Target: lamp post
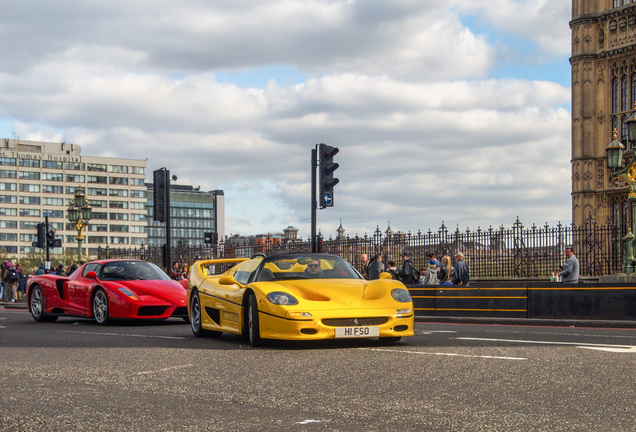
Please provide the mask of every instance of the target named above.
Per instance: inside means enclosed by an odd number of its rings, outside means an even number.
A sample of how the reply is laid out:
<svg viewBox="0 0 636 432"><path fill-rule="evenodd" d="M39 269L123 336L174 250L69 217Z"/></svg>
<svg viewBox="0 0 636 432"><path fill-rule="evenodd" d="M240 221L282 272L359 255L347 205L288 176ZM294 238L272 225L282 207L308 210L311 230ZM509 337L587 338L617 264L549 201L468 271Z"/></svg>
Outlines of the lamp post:
<svg viewBox="0 0 636 432"><path fill-rule="evenodd" d="M83 230L88 224L92 216L92 208L87 203L85 195L82 191L81 185L75 194L75 198L70 204L67 210L68 214L68 220L77 231L76 240L78 244L78 262L82 262L82 244L84 237L82 234Z"/></svg>

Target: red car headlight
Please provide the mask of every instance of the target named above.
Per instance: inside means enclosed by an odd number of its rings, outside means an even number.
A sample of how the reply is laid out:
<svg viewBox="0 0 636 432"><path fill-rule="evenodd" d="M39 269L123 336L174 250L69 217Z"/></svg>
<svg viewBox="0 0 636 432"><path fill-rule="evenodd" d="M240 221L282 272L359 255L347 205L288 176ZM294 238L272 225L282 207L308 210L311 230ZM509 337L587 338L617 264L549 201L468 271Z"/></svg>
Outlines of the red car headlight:
<svg viewBox="0 0 636 432"><path fill-rule="evenodd" d="M126 288L119 288L118 290L123 294L130 298L134 300L138 300L138 298L130 289Z"/></svg>

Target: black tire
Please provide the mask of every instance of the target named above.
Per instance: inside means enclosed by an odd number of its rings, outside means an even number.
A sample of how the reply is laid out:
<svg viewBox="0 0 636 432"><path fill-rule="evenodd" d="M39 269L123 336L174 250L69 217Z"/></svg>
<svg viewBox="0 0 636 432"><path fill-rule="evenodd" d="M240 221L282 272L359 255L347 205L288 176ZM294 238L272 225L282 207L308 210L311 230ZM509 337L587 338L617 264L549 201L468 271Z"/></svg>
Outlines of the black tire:
<svg viewBox="0 0 636 432"><path fill-rule="evenodd" d="M249 342L252 347L258 347L263 345L263 340L260 336L260 328L258 306L256 298L253 294L249 294L247 305L247 312L246 316L247 324L247 333Z"/></svg>
<svg viewBox="0 0 636 432"><path fill-rule="evenodd" d="M214 331L206 330L202 328L202 308L200 299L198 291L194 291L191 295L190 304L190 316L189 320L193 334L197 337L209 336L220 337L223 333L219 331Z"/></svg>
<svg viewBox="0 0 636 432"><path fill-rule="evenodd" d="M54 321L59 317L55 316L46 315L44 312L44 296L41 289L40 285L33 285L30 291L30 295L29 302L31 314L35 321L40 322L50 322Z"/></svg>
<svg viewBox="0 0 636 432"><path fill-rule="evenodd" d="M108 298L105 291L101 288L97 288L93 294L92 307L93 316L98 325L106 325L109 321L109 309Z"/></svg>

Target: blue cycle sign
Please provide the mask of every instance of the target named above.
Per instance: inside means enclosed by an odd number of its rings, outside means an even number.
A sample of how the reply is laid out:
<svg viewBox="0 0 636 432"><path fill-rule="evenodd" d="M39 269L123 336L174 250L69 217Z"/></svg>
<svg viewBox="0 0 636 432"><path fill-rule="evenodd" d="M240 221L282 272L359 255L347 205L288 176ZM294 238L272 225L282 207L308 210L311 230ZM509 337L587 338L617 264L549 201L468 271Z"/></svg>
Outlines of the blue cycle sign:
<svg viewBox="0 0 636 432"><path fill-rule="evenodd" d="M330 192L326 192L323 197L323 201L326 207L327 206L331 206L333 202L333 197L331 193Z"/></svg>

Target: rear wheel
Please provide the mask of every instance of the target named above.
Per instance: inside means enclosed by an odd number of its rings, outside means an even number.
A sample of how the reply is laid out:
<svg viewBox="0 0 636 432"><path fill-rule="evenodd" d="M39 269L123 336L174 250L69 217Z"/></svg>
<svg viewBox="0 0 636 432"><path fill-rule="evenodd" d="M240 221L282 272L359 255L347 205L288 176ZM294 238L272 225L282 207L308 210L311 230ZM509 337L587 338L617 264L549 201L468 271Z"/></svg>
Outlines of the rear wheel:
<svg viewBox="0 0 636 432"><path fill-rule="evenodd" d="M30 297L29 302L31 314L34 319L38 322L56 321L57 316L47 316L44 312L44 296L41 289L40 285L34 285L30 291Z"/></svg>
<svg viewBox="0 0 636 432"><path fill-rule="evenodd" d="M191 327L193 334L197 337L208 336L208 335L217 337L221 336L222 332L206 330L202 328L202 308L200 298L198 291L194 291L191 296L190 305L190 319Z"/></svg>
<svg viewBox="0 0 636 432"><path fill-rule="evenodd" d="M108 299L106 293L103 289L99 288L94 294L92 304L93 315L98 325L104 325L108 323L109 319L109 310Z"/></svg>
<svg viewBox="0 0 636 432"><path fill-rule="evenodd" d="M247 327L249 342L252 347L257 347L263 345L263 340L260 336L260 328L258 306L256 298L253 294L250 294L248 298L247 323Z"/></svg>

